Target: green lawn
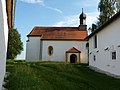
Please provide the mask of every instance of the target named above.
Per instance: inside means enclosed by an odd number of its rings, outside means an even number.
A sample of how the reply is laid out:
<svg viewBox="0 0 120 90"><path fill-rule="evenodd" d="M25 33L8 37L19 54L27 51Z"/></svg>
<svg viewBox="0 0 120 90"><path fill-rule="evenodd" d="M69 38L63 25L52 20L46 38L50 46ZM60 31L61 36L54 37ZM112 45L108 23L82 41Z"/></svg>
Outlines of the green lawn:
<svg viewBox="0 0 120 90"><path fill-rule="evenodd" d="M51 62L41 62L35 63L17 62L8 62L7 65L7 71L9 71L11 73L9 77L6 79L10 81L6 84L6 88L8 88L8 90L120 90L120 79L115 79L111 77L109 77L103 74L97 73L91 70L86 66L88 65L78 65L61 63Z"/></svg>

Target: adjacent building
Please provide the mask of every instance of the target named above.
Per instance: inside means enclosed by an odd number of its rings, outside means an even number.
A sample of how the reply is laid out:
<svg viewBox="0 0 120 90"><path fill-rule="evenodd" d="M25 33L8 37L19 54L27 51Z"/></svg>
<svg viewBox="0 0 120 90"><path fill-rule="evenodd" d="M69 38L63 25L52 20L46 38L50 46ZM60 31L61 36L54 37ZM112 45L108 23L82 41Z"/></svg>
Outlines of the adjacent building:
<svg viewBox="0 0 120 90"><path fill-rule="evenodd" d="M96 68L111 74L120 76L120 12L119 12L116 14L109 20L100 27L97 29L86 38L89 39L89 65Z"/></svg>
<svg viewBox="0 0 120 90"><path fill-rule="evenodd" d="M8 19L11 17L13 17L13 13L11 13L14 9L10 7L13 7L14 5L15 4L11 3L8 2L12 0L6 0L8 1L4 0L0 0L0 90L1 90L4 77L6 69L6 56L7 48L8 34L8 25L10 29L13 25L11 25L13 24L8 22L13 22L13 19Z"/></svg>

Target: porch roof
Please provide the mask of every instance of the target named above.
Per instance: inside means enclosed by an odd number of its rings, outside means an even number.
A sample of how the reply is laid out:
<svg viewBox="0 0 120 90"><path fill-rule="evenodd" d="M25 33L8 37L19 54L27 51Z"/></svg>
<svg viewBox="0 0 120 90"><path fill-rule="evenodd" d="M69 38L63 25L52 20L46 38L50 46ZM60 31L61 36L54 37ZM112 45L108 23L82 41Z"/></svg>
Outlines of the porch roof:
<svg viewBox="0 0 120 90"><path fill-rule="evenodd" d="M80 53L82 52L74 47L73 47L71 48L70 49L65 52L67 53Z"/></svg>

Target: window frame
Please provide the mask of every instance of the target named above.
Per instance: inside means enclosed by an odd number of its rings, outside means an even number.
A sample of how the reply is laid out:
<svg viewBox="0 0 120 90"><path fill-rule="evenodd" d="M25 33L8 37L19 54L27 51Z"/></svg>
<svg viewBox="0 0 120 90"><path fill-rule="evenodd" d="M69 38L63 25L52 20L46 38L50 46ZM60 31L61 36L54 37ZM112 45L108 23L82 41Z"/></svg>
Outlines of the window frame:
<svg viewBox="0 0 120 90"><path fill-rule="evenodd" d="M93 60L96 61L96 55L93 55Z"/></svg>
<svg viewBox="0 0 120 90"><path fill-rule="evenodd" d="M112 51L111 54L111 56L112 60L116 60L117 56L117 55L116 51Z"/></svg>
<svg viewBox="0 0 120 90"><path fill-rule="evenodd" d="M48 55L51 56L53 55L53 46L48 46Z"/></svg>

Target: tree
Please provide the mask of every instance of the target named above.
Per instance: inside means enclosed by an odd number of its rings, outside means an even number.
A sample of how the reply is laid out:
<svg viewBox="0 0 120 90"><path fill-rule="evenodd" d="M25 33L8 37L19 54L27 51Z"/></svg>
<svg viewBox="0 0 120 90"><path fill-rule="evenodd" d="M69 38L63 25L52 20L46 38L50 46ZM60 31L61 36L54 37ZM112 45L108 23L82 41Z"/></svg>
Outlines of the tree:
<svg viewBox="0 0 120 90"><path fill-rule="evenodd" d="M98 18L97 26L100 26L108 20L117 12L120 10L120 2L117 0L100 0L99 4L98 5L98 9L100 12L100 14Z"/></svg>
<svg viewBox="0 0 120 90"><path fill-rule="evenodd" d="M120 0L113 0L115 9L115 12L119 12L120 10Z"/></svg>
<svg viewBox="0 0 120 90"><path fill-rule="evenodd" d="M8 38L8 46L7 55L7 59L15 59L18 54L21 54L21 52L23 49L23 44L21 40L21 37L18 31L16 30L18 29L13 29L12 27L9 31Z"/></svg>
<svg viewBox="0 0 120 90"><path fill-rule="evenodd" d="M98 20L98 25L101 25L106 21L110 19L111 16L112 18L112 16L115 12L114 11L115 9L112 4L114 3L110 1L113 1L111 0L100 0L99 4L98 5L98 9L100 12L100 14Z"/></svg>

